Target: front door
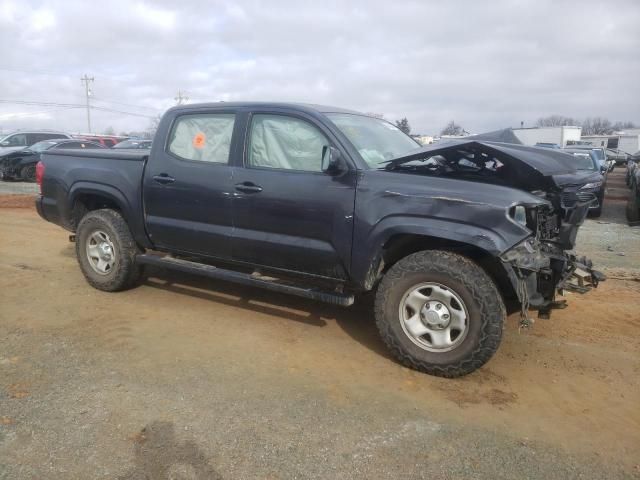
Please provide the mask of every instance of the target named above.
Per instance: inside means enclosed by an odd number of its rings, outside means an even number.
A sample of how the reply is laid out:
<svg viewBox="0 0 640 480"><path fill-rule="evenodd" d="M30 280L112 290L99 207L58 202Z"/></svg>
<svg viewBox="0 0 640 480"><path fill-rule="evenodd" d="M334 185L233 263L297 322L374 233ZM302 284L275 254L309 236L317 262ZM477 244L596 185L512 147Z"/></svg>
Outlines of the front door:
<svg viewBox="0 0 640 480"><path fill-rule="evenodd" d="M232 254L234 260L338 279L344 279L350 263L356 174L353 168L336 177L320 171L323 147L336 144L329 132L309 118L273 113L255 113L250 116L244 159L244 168L238 168L233 180L234 194L233 198L234 224Z"/></svg>
<svg viewBox="0 0 640 480"><path fill-rule="evenodd" d="M233 168L232 164L235 112L231 111L191 113L176 117L170 130L167 143L163 149L155 148L152 153L153 157L146 167L143 189L147 231L154 245L161 248L227 259L231 256L230 242L232 225L231 198Z"/></svg>

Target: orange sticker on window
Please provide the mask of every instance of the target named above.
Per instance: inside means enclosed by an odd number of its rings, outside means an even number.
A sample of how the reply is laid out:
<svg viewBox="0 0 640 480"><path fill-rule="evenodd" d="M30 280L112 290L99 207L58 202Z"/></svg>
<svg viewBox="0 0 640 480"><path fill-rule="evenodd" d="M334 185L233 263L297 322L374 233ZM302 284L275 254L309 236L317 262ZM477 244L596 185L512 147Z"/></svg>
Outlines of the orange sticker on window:
<svg viewBox="0 0 640 480"><path fill-rule="evenodd" d="M193 139L192 143L194 148L200 149L204 148L206 140L206 135L202 132L198 132L193 138Z"/></svg>

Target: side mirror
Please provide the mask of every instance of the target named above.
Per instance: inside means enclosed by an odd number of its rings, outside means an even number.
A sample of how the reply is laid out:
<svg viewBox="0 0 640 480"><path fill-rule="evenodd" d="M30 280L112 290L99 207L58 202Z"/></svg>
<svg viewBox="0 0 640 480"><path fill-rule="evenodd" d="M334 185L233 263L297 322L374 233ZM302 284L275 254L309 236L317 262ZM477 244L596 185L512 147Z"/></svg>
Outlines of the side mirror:
<svg viewBox="0 0 640 480"><path fill-rule="evenodd" d="M324 146L323 149L322 159L322 163L321 168L323 172L331 175L335 175L340 173L345 170L345 165L340 152L337 148L330 146Z"/></svg>
<svg viewBox="0 0 640 480"><path fill-rule="evenodd" d="M0 147L1 146L5 147L10 146L10 142L8 141L4 141L0 143Z"/></svg>

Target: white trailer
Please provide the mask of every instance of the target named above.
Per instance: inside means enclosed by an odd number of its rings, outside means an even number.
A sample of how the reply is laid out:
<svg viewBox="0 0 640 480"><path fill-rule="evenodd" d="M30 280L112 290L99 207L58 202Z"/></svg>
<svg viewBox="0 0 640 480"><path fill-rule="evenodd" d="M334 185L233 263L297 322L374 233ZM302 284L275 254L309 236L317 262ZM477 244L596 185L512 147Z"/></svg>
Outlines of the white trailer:
<svg viewBox="0 0 640 480"><path fill-rule="evenodd" d="M640 150L640 129L636 128L637 129L630 129L610 135L588 135L582 136L581 140L588 142L595 146L602 147L612 150L628 154L633 154Z"/></svg>
<svg viewBox="0 0 640 480"><path fill-rule="evenodd" d="M535 145L538 143L545 143L556 144L561 147L565 147L568 141L579 141L581 138L581 127L575 126L560 126L556 127L543 127L517 128L513 129L514 133L521 142L526 145Z"/></svg>

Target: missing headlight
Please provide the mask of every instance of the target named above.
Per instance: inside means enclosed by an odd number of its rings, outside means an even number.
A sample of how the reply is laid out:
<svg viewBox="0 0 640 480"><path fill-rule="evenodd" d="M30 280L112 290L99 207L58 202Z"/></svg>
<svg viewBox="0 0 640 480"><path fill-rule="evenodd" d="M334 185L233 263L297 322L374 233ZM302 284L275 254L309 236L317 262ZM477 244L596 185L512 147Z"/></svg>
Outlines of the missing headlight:
<svg viewBox="0 0 640 480"><path fill-rule="evenodd" d="M524 206L520 205L513 207L511 214L513 219L517 222L526 227L527 225L527 219L526 210Z"/></svg>

